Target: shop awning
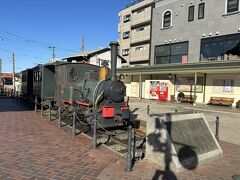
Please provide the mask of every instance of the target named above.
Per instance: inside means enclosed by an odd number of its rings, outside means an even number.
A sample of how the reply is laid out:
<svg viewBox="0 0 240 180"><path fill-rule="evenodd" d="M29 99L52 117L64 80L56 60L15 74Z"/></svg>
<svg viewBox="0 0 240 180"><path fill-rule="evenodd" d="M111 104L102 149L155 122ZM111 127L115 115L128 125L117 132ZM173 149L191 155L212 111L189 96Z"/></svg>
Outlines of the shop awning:
<svg viewBox="0 0 240 180"><path fill-rule="evenodd" d="M240 61L216 61L212 62L203 62L197 63L177 64L166 64L147 66L129 67L118 69L117 68L117 73L120 74L136 75L139 74L186 74L198 72L199 73L240 73Z"/></svg>

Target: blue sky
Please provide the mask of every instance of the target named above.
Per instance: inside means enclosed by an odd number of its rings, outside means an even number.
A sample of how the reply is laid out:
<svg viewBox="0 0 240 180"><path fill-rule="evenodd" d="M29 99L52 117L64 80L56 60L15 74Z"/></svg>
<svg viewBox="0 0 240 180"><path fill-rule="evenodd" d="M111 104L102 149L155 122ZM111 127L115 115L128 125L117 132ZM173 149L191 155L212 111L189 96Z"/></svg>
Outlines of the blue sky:
<svg viewBox="0 0 240 180"><path fill-rule="evenodd" d="M0 38L3 39L0 43L0 57L3 62L2 72L11 72L11 60L12 52L15 52L16 66L16 71L20 71L33 66L39 63L46 63L51 58L52 54L51 50L47 47L52 45L56 46L56 57L59 58L79 52L81 47L82 32L84 33L85 39L85 50L88 50L97 48L107 46L111 40L117 40L118 38L117 26L119 21L118 13L128 2L128 0L94 0L90 1L82 0L0 0Z"/></svg>

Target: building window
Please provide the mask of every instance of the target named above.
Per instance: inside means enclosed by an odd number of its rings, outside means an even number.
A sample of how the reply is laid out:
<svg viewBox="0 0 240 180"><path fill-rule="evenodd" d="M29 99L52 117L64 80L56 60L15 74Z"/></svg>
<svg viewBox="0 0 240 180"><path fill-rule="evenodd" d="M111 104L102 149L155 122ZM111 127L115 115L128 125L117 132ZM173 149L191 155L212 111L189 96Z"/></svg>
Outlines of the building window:
<svg viewBox="0 0 240 180"><path fill-rule="evenodd" d="M123 22L125 23L130 21L131 15L132 14L127 14L129 15L125 15L123 18Z"/></svg>
<svg viewBox="0 0 240 180"><path fill-rule="evenodd" d="M37 80L37 72L34 72L34 76L33 79L35 83Z"/></svg>
<svg viewBox="0 0 240 180"><path fill-rule="evenodd" d="M166 11L163 15L163 23L162 27L164 28L169 27L172 25L172 21L171 23L172 19L172 15L171 11L167 10L169 11Z"/></svg>
<svg viewBox="0 0 240 180"><path fill-rule="evenodd" d="M194 20L194 6L190 6L189 9L188 16L188 20L189 22Z"/></svg>
<svg viewBox="0 0 240 180"><path fill-rule="evenodd" d="M144 50L144 46L139 46L135 48L135 51L140 51Z"/></svg>
<svg viewBox="0 0 240 180"><path fill-rule="evenodd" d="M164 45L160 46L156 46L155 49L155 64L169 64L170 62L171 49L171 45Z"/></svg>
<svg viewBox="0 0 240 180"><path fill-rule="evenodd" d="M234 91L234 80L232 79L214 79L213 82L213 92L216 93L233 93Z"/></svg>
<svg viewBox="0 0 240 180"><path fill-rule="evenodd" d="M25 73L23 74L22 75L22 82L27 82L27 71L25 75Z"/></svg>
<svg viewBox="0 0 240 180"><path fill-rule="evenodd" d="M200 61L206 61L225 60L240 60L240 33L236 34L235 34L224 36L220 36L211 38L203 39L201 41L201 48Z"/></svg>
<svg viewBox="0 0 240 180"><path fill-rule="evenodd" d="M123 39L128 39L130 36L130 31L126 31L128 32L123 32Z"/></svg>
<svg viewBox="0 0 240 180"><path fill-rule="evenodd" d="M145 28L143 27L139 27L141 28L137 28L136 31L137 32L144 31Z"/></svg>
<svg viewBox="0 0 240 180"><path fill-rule="evenodd" d="M239 0L227 0L227 13L236 12L234 11L239 11Z"/></svg>
<svg viewBox="0 0 240 180"><path fill-rule="evenodd" d="M41 72L39 71L35 71L34 74L34 78L33 76L34 82L40 82L42 78L41 76Z"/></svg>
<svg viewBox="0 0 240 180"><path fill-rule="evenodd" d="M205 10L205 3L201 3L200 5L199 3L198 15L198 19L203 19L204 18Z"/></svg>
<svg viewBox="0 0 240 180"><path fill-rule="evenodd" d="M123 49L122 52L123 57L124 56L128 56L129 54L129 49Z"/></svg>
<svg viewBox="0 0 240 180"><path fill-rule="evenodd" d="M188 59L188 42L184 42L180 43L171 44L156 46L155 49L155 63L157 64L161 64L178 63L187 63Z"/></svg>

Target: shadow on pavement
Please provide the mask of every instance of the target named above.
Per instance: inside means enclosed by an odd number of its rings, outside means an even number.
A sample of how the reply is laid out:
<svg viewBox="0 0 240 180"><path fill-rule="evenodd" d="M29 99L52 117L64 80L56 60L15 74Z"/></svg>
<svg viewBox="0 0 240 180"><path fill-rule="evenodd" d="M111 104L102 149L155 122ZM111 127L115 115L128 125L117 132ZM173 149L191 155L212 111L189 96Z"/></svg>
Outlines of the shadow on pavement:
<svg viewBox="0 0 240 180"><path fill-rule="evenodd" d="M172 126L171 115L167 115L167 123L162 123L160 119L159 118L155 118L155 132L148 135L148 140L147 140L150 145L153 146L153 151L163 153L164 157L164 170L160 170L160 169L156 170L155 174L153 175L152 180L156 180L160 179L167 180L176 180L177 178L175 174L171 169L171 163L173 159L173 156L177 156L178 159L183 168L187 170L191 170L195 169L198 165L198 160L196 152L194 151L194 147L192 147L188 145L176 142L173 142L171 131L172 131ZM172 145L170 142L181 146L177 152L176 153L178 154L173 154L172 151ZM164 124L169 136L163 135L162 132ZM161 140L165 138L167 138L163 141Z"/></svg>
<svg viewBox="0 0 240 180"><path fill-rule="evenodd" d="M16 100L6 96L0 96L0 112L4 112L17 111L27 111L30 109L26 107L21 104L17 103L17 101Z"/></svg>

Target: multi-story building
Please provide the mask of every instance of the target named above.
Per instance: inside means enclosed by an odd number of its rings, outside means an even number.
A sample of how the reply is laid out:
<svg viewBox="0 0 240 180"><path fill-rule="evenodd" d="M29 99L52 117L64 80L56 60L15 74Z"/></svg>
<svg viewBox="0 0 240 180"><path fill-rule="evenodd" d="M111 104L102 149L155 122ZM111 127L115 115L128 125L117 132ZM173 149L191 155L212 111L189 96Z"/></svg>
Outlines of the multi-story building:
<svg viewBox="0 0 240 180"><path fill-rule="evenodd" d="M177 96L178 92L183 91L186 95L190 95L196 98L196 103L207 103L213 97L222 97L229 98L234 101L234 105L240 102L240 14L240 0L154 0L155 4L152 13L152 19L150 65L146 67L131 67L123 68L118 72L127 75L126 82L138 82L140 87L139 91L140 97L142 93L142 84L146 79L159 80L170 80L174 87L172 92L168 92L172 95Z"/></svg>
<svg viewBox="0 0 240 180"><path fill-rule="evenodd" d="M119 36L120 50L120 54L126 59L127 63L121 65L124 66L133 66L137 64L140 65L147 65L151 62L149 61L150 57L150 53L151 25L151 19L153 4L153 0L135 0L119 13L120 21L118 27Z"/></svg>
<svg viewBox="0 0 240 180"><path fill-rule="evenodd" d="M155 8L153 9L152 22L151 59L151 64L187 63L192 63L205 61L226 60L240 60L240 4L239 0L155 0Z"/></svg>

